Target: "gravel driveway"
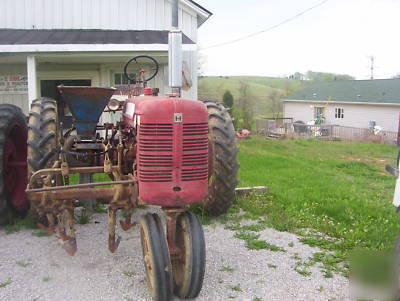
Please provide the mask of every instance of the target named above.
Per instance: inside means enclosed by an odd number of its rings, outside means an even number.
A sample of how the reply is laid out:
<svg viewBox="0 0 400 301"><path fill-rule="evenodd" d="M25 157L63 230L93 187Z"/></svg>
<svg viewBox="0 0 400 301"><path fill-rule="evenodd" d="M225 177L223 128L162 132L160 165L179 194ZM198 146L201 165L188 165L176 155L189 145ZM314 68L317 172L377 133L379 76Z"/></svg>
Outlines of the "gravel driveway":
<svg viewBox="0 0 400 301"><path fill-rule="evenodd" d="M106 214L93 214L89 225L77 225L78 251L74 257L70 257L61 248L54 237L38 237L31 235L36 230L24 230L8 235L0 229L0 300L15 301L60 301L64 300L79 301L106 301L151 300L148 295L142 258L139 234L137 226L126 232L118 230L122 237L119 249L112 255L107 248L107 227ZM247 250L244 241L233 237L234 232L224 229L223 225L216 223L205 227L207 255L206 273L203 288L200 295L196 300L201 301L236 300L344 300L348 299L348 290L349 284L346 278L336 275L332 278L324 278L317 266L309 268L312 273L309 277L301 275L293 270L296 260L291 257L296 253L305 260L319 250L300 243L296 235L268 228L260 232L261 238L271 243L285 248L288 252L274 252L267 250ZM136 219L143 211L139 210L136 215Z"/></svg>

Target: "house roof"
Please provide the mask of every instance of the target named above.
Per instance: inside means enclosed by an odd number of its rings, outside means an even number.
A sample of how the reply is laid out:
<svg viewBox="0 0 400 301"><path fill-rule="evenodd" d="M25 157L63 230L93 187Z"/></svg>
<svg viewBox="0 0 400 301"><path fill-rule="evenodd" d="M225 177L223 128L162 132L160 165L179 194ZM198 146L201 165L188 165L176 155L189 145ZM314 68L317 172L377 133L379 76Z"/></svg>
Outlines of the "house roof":
<svg viewBox="0 0 400 301"><path fill-rule="evenodd" d="M287 100L325 101L328 100L341 102L388 103L393 103L400 104L400 79L378 79L376 80L353 80L343 81L321 82L307 87L292 94L285 99Z"/></svg>
<svg viewBox="0 0 400 301"><path fill-rule="evenodd" d="M0 29L0 45L24 45L47 44L168 44L168 31L162 31L148 30L144 31L124 30L107 30L85 29L51 29L53 30L42 29L38 30L34 29L30 30L20 29ZM183 34L183 44L196 44L184 34Z"/></svg>
<svg viewBox="0 0 400 301"><path fill-rule="evenodd" d="M199 27L212 16L212 12L208 10L196 2L192 0L187 0L188 3L190 3L195 6L198 11L202 13L198 15L198 27Z"/></svg>

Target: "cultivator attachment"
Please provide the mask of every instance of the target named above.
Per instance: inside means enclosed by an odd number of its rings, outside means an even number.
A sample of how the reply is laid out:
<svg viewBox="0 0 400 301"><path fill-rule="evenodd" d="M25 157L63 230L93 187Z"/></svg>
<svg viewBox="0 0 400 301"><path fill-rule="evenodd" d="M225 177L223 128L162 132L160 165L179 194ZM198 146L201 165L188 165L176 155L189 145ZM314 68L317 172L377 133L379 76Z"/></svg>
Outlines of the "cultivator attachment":
<svg viewBox="0 0 400 301"><path fill-rule="evenodd" d="M102 197L103 202L108 203L108 248L113 254L117 249L121 239L116 233L117 217L117 210L124 209L126 213L123 219L119 221L121 228L125 231L129 229L134 225L131 220L135 198L132 193L134 189L135 182L131 174L127 179L116 181L83 184L64 186L58 186L27 189L28 196L34 204L34 207L45 217L46 225L39 223L38 226L47 233L56 235L63 249L71 256L77 252L77 241L75 227L75 219L74 210L77 199L86 197L91 193ZM48 174L54 176L62 173L62 168L44 169L34 174L31 178L31 182L39 175ZM71 172L87 172L89 168L71 168ZM114 187L106 188L96 188L97 185L103 186L107 185L111 185ZM117 167L113 166L114 176L118 176ZM99 167L94 167L94 171L100 172ZM82 187L77 190L76 186Z"/></svg>
<svg viewBox="0 0 400 301"><path fill-rule="evenodd" d="M124 169L123 156L127 146L122 140L121 128L112 124L102 128L106 133L105 138L98 138L96 134L98 120L115 89L111 88L83 87L70 87L58 86L64 102L68 105L74 119L74 123L71 129L60 129L50 134L58 137L53 144L54 162L51 168L40 169L32 173L30 177L27 194L33 206L45 222L37 224L44 232L51 234L56 234L64 250L70 255L74 255L77 251L77 242L74 222L75 220L74 210L77 200L88 198L101 198L108 206L108 247L111 252L116 252L120 242L120 237L116 235L116 218L118 210L123 209L127 212L120 224L123 230L127 230L133 226L131 219L133 208L137 203L137 182L131 171L127 173ZM106 173L113 181L70 185L70 174L92 174L95 173ZM57 120L56 112L53 113L47 120Z"/></svg>

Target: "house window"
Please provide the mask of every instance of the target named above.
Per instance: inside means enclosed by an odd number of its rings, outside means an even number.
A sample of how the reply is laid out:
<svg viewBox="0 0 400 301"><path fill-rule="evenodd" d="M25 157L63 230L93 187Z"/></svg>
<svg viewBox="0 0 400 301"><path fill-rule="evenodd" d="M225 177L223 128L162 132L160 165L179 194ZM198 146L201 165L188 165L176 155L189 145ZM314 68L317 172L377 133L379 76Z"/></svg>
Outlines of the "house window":
<svg viewBox="0 0 400 301"><path fill-rule="evenodd" d="M323 107L314 107L314 119L318 119L320 120L324 118L324 116L325 108Z"/></svg>
<svg viewBox="0 0 400 301"><path fill-rule="evenodd" d="M128 80L124 75L123 73L114 73L114 84L117 85L124 85L128 84ZM128 75L132 78L134 78L135 75L134 74L130 74Z"/></svg>
<svg viewBox="0 0 400 301"><path fill-rule="evenodd" d="M335 118L339 119L337 118L339 118L343 119L344 117L344 109L342 108L335 108Z"/></svg>

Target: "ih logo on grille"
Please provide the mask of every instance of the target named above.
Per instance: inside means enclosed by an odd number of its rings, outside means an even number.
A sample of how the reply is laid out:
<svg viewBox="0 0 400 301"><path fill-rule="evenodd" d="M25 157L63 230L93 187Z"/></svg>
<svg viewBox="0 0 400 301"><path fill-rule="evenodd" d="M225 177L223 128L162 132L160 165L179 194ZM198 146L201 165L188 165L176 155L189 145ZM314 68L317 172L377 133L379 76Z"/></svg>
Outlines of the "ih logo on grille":
<svg viewBox="0 0 400 301"><path fill-rule="evenodd" d="M174 122L183 122L183 117L182 113L174 113Z"/></svg>

